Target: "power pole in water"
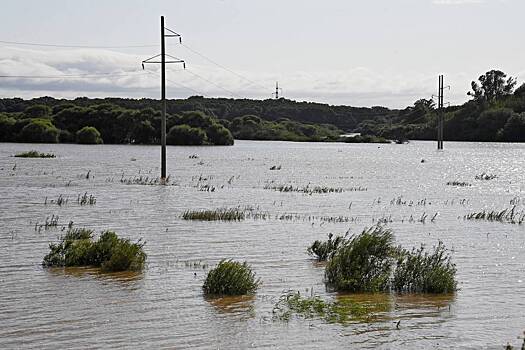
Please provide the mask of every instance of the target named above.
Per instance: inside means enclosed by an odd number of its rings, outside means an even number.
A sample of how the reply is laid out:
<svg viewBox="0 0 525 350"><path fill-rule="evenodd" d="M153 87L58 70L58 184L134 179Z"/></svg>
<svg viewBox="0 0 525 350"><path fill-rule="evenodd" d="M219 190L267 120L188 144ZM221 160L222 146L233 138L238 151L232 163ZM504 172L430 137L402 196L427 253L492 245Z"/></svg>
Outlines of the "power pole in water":
<svg viewBox="0 0 525 350"><path fill-rule="evenodd" d="M438 115L437 132L438 150L443 150L443 130L444 124L443 107L444 81L444 77L443 75L439 75L438 98Z"/></svg>
<svg viewBox="0 0 525 350"><path fill-rule="evenodd" d="M142 61L142 66L144 70L144 63L161 63L161 178L161 183L165 183L166 179L166 88L165 67L166 63L182 63L185 70L185 61L170 55L166 55L165 50L165 37L178 37L181 44L182 42L182 36L179 34L165 27L164 22L164 16L161 16L161 53L157 55ZM166 56L170 57L172 61L166 61ZM155 61L154 59L158 58L160 55L160 61ZM165 34L165 30L170 33Z"/></svg>

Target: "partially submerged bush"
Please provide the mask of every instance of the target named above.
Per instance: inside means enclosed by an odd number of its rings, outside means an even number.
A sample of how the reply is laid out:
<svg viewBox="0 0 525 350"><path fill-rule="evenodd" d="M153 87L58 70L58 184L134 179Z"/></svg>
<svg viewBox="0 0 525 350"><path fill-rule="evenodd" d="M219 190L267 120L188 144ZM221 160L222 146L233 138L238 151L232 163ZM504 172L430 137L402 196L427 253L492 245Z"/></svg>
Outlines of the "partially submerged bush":
<svg viewBox="0 0 525 350"><path fill-rule="evenodd" d="M394 246L392 231L379 226L364 231L358 235L342 241L339 246L330 256L325 272L326 282L328 286L338 291L357 292L376 292L393 290L399 292L436 293L453 293L458 285L455 279L456 268L441 241L435 248L433 252L426 252L423 246L410 251Z"/></svg>
<svg viewBox="0 0 525 350"><path fill-rule="evenodd" d="M446 249L443 243L440 242L431 253L425 251L423 245L418 249L414 249L410 251L403 250L399 255L392 281L392 288L397 291L404 292L450 293L456 290L457 282L455 281L456 267L451 261L450 256L446 254Z"/></svg>
<svg viewBox="0 0 525 350"><path fill-rule="evenodd" d="M14 157L25 158L53 158L57 157L53 154L51 153L41 153L35 150L30 150L32 151L28 151L15 154Z"/></svg>
<svg viewBox="0 0 525 350"><path fill-rule="evenodd" d="M391 258L395 249L393 243L393 235L391 231L379 226L370 229L365 230L360 234L352 237L338 248L333 255L326 266L325 275L328 285L338 291L358 292L362 291L369 292L374 292L387 290L391 273Z"/></svg>
<svg viewBox="0 0 525 350"><path fill-rule="evenodd" d="M146 255L143 249L144 243L132 243L129 239L119 238L116 233L109 231L103 232L97 241L93 241L93 231L86 229L75 229L71 228L61 240L58 244L50 244L50 252L44 257L43 266L52 267L89 266L99 267L106 272L129 271L142 271L146 259Z"/></svg>
<svg viewBox="0 0 525 350"><path fill-rule="evenodd" d="M309 247L308 246L307 252L311 255L316 257L318 261L326 261L337 249L340 245L344 243L345 239L341 236L336 236L335 239L332 239L333 235L334 234L330 233L327 241L323 241L317 240Z"/></svg>
<svg viewBox="0 0 525 350"><path fill-rule="evenodd" d="M204 293L210 295L242 295L254 293L260 284L260 280L256 278L250 267L246 262L242 263L230 260L222 260L217 267L209 271L203 286Z"/></svg>

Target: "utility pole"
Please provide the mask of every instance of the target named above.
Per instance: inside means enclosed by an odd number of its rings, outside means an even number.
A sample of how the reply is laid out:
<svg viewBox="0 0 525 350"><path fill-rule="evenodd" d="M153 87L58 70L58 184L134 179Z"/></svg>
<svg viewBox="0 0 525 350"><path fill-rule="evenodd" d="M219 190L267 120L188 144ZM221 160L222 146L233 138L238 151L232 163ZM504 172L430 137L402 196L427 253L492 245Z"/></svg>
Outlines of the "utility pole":
<svg viewBox="0 0 525 350"><path fill-rule="evenodd" d="M444 124L443 107L444 81L444 77L443 75L439 75L438 92L438 115L437 132L438 150L443 150L443 130Z"/></svg>
<svg viewBox="0 0 525 350"><path fill-rule="evenodd" d="M161 183L165 183L166 179L166 80L165 67L166 63L182 63L185 70L185 61L179 59L165 53L165 37L178 37L180 43L182 43L182 39L181 35L165 27L164 22L164 16L161 16L160 27L160 31L161 53L157 55L142 61L142 66L144 70L144 63L161 63L161 178L160 176ZM166 55L174 60L166 61ZM159 57L161 58L160 62L153 60ZM165 29L170 33L165 34Z"/></svg>

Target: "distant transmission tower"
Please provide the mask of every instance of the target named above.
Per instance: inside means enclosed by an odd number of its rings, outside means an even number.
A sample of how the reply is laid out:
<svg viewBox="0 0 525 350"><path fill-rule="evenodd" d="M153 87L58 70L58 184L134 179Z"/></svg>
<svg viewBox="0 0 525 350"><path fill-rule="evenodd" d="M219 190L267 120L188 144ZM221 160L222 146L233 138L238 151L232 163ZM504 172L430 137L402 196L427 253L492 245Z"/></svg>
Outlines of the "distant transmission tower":
<svg viewBox="0 0 525 350"><path fill-rule="evenodd" d="M282 90L283 89L279 88L278 80L276 83L275 93L271 94L276 98L274 99L279 99L279 93L280 91L282 95Z"/></svg>
<svg viewBox="0 0 525 350"><path fill-rule="evenodd" d="M181 35L169 29L164 26L164 16L161 16L161 53L142 61L142 67L144 70L144 64L149 63L161 63L161 141L161 182L165 184L166 176L166 90L165 63L182 63L185 70L185 61L165 53L165 37L178 37L180 43L182 43L182 39ZM166 56L167 56L173 60L166 61ZM154 60L160 56L160 61ZM165 34L165 30L170 33Z"/></svg>

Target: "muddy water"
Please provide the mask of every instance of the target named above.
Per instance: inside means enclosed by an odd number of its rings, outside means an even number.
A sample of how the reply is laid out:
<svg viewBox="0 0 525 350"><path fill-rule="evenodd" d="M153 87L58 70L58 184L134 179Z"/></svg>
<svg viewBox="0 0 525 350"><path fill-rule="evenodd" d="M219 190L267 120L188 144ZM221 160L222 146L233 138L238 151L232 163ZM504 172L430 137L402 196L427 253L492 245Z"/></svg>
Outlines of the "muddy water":
<svg viewBox="0 0 525 350"><path fill-rule="evenodd" d="M525 330L525 225L463 220L465 214L484 209L525 208L525 145L503 144L447 143L444 153L435 151L435 143L415 142L405 145L360 145L238 141L234 147L168 147L168 168L173 186L125 185L120 180L158 176L159 147L0 144L0 348L215 348L228 349L261 348L497 348L509 342L518 345L517 337ZM422 244L433 246L441 239L450 250L458 270L459 292L445 296L405 295L337 295L324 290L322 266L313 262L306 253L306 245L331 233L357 232L381 220L394 230L397 242L408 248ZM69 222L97 230L111 229L130 239L144 238L149 261L144 274L102 274L92 269L43 269L40 264L50 242L55 241ZM288 323L272 319L273 306L287 289L316 294L328 300L351 298L357 302L381 302L389 306L381 316L367 322L332 324L321 320L292 317ZM249 261L263 283L255 296L214 300L204 298L201 287L207 271L223 257ZM236 206L247 207L266 214L266 219L251 219L235 223L182 221L181 214L188 209L211 209ZM344 189L340 192L324 194L282 193L268 188L283 185L302 187L310 184ZM32 149L56 153L57 159L23 159L10 157L16 153ZM85 193L96 197L96 204L80 206L76 199ZM41 226L52 214L59 217L57 228ZM468 187L446 186L448 180L470 182ZM497 175L494 180L474 180L482 172ZM61 195L68 202L60 206L53 202ZM274 164L282 169L269 170Z"/></svg>

